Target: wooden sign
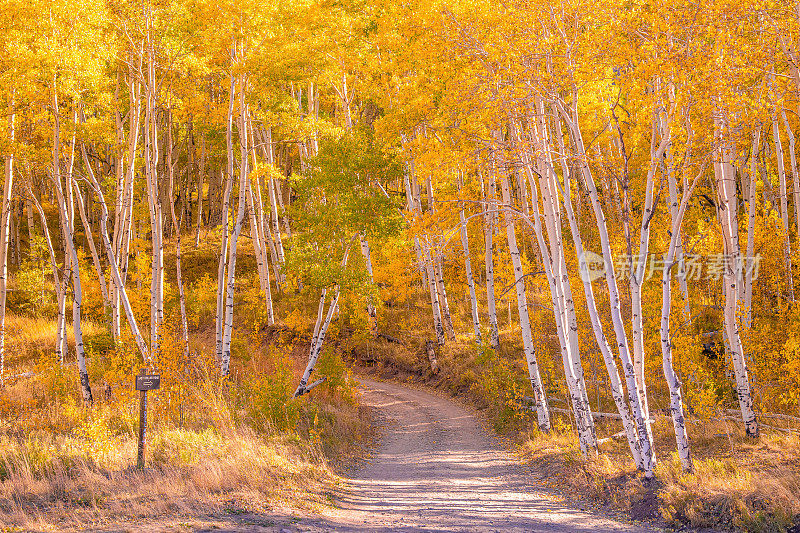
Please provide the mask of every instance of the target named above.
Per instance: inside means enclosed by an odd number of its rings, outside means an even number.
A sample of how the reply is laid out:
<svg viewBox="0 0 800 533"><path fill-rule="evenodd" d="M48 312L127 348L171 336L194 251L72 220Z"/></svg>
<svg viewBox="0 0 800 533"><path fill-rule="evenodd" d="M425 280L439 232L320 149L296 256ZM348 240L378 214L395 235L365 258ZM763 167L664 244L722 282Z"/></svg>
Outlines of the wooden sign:
<svg viewBox="0 0 800 533"><path fill-rule="evenodd" d="M136 376L136 382L135 386L136 390L143 391L154 390L160 388L160 375L140 375L142 374Z"/></svg>

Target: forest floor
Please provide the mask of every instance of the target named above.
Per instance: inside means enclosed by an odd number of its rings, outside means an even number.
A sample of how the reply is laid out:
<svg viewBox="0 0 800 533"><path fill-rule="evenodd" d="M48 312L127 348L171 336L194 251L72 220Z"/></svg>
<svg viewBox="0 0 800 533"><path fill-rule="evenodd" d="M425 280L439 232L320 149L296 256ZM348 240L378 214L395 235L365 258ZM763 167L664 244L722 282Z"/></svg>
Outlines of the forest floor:
<svg viewBox="0 0 800 533"><path fill-rule="evenodd" d="M523 532L656 531L647 525L628 523L587 510L585 505L571 503L552 488L542 471L509 451L507 442L486 428L480 416L471 408L427 388L359 377L363 403L371 409L380 434L371 452L343 473L331 508L321 509L318 516L303 514L250 514L217 516L195 526L201 531L321 532L326 531L362 532L418 531Z"/></svg>

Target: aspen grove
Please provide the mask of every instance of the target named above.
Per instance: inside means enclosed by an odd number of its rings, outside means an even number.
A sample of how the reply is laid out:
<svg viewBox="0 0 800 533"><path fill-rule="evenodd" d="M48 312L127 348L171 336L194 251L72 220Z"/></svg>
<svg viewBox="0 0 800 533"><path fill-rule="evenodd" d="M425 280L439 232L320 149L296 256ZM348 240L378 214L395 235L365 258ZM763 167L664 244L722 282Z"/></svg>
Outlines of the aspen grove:
<svg viewBox="0 0 800 533"><path fill-rule="evenodd" d="M780 421L800 422L800 271L800 172L795 131L800 127L800 7L789 2L585 1L555 3L536 0L438 2L433 0L148 1L7 0L0 9L0 155L4 160L0 234L0 378L3 388L28 378L8 344L5 321L11 314L45 317L57 325L43 355L77 376L81 404L89 410L101 400L103 351L84 342L84 321L98 324L116 347L131 346L126 380L142 368L175 368L181 380L206 356L222 384L242 379L249 348L236 331L296 331L307 337L290 401L309 401L333 376L315 372L323 355L346 336L387 344L417 343L421 372L448 375L444 352L505 354L514 377L497 384L497 397L544 435L566 419L585 460L595 457L603 442L597 419L613 418L631 464L646 478L658 477L654 425L668 417L681 470L693 472L693 421L721 415L753 439ZM213 342L198 311L202 299L213 300Z"/></svg>

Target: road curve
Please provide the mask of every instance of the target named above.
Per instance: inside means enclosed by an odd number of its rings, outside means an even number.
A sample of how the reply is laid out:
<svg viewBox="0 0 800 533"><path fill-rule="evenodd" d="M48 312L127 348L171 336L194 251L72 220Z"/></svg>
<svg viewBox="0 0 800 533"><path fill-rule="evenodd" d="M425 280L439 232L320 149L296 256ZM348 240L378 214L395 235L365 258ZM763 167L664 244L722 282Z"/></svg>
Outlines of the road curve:
<svg viewBox="0 0 800 533"><path fill-rule="evenodd" d="M327 531L370 532L434 531L441 532L576 532L613 531L640 532L653 530L627 524L571 508L552 495L536 490L536 478L531 470L513 459L496 438L489 435L469 410L452 401L416 388L359 377L363 402L372 408L382 428L383 437L373 456L349 476L335 509L311 527Z"/></svg>

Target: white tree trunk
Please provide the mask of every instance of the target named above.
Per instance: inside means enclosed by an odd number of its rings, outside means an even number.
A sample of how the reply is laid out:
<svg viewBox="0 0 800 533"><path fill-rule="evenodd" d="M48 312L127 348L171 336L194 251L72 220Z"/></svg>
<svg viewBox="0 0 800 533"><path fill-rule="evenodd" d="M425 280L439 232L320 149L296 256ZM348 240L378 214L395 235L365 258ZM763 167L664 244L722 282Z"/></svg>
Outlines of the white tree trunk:
<svg viewBox="0 0 800 533"><path fill-rule="evenodd" d="M790 300L795 301L792 271L788 206L788 196L785 171L783 151L780 134L777 116L776 112L773 112L772 122L773 124L773 138L776 156L780 191L780 208L781 218L785 235L784 242L784 258L789 288Z"/></svg>
<svg viewBox="0 0 800 533"><path fill-rule="evenodd" d="M796 228L796 239L800 239L800 176L798 171L796 154L795 152L796 140L787 117L785 110L782 110L782 116L789 144L790 161L793 181L793 198L795 218ZM799 246L796 243L796 248Z"/></svg>
<svg viewBox="0 0 800 533"><path fill-rule="evenodd" d="M752 321L752 301L753 269L749 267L752 263L754 255L754 245L756 210L756 196L757 174L758 170L757 161L757 155L760 142L761 127L759 126L753 136L753 142L750 160L750 183L748 189L748 213L747 244L745 261L748 266L745 271L744 305L745 311L743 317L743 323L744 327L749 329Z"/></svg>
<svg viewBox="0 0 800 533"><path fill-rule="evenodd" d="M571 109L564 108L562 102L557 102L561 115L569 129L578 161L580 171L590 199L600 240L605 270L606 284L608 289L610 308L619 354L626 378L627 390L633 418L636 425L644 473L647 478L653 477L654 459L653 448L644 418L644 413L633 364L628 346L628 341L621 311L621 303L614 271L613 257L605 217L599 199L595 182L588 164L588 159L583 142L582 133L578 125L577 98L574 98Z"/></svg>
<svg viewBox="0 0 800 533"><path fill-rule="evenodd" d="M138 327L125 287L120 271L115 261L115 255L113 245L108 236L107 223L109 216L107 206L102 189L96 178L93 170L86 154L85 147L81 147L85 166L93 188L98 197L98 202L101 208L100 234L104 244L111 271L112 280L120 297L121 303L125 311L129 326L143 360L149 367L152 363L147 345Z"/></svg>
<svg viewBox="0 0 800 533"><path fill-rule="evenodd" d="M452 342L456 342L456 337L444 282L443 275L443 270L441 253L437 253L434 259L434 268L433 270L436 282L437 297L439 302L440 310L445 331L448 339Z"/></svg>
<svg viewBox="0 0 800 533"><path fill-rule="evenodd" d="M675 263L676 251L681 238L681 226L689 199L698 180L705 170L705 165L689 187L683 191L680 206L673 200L670 210L672 220L669 247L664 262L662 277L662 304L660 333L662 354L662 367L670 393L670 410L675 433L678 454L684 471L689 472L693 471L693 466L682 401L681 383L674 370L670 329L671 295L671 271Z"/></svg>
<svg viewBox="0 0 800 533"><path fill-rule="evenodd" d="M597 440L580 358L577 331L577 321L565 259L562 232L562 226L555 174L546 170L539 173L545 224L550 244L549 248L545 241L540 219L538 190L535 183L528 154L523 148L520 153L522 164L530 187L534 214L533 227L541 255L543 265L550 289L557 334L562 355L562 361L576 423L580 446L585 456L595 453L597 448ZM512 132L515 142L519 143L521 128L512 124ZM523 188L525 178L521 178Z"/></svg>
<svg viewBox="0 0 800 533"><path fill-rule="evenodd" d="M82 396L85 404L92 405L93 399L86 364L82 335L81 316L82 294L78 259L74 243L74 231L70 214L71 210L67 202L61 182L60 159L60 117L55 77L52 84L52 111L54 118L53 136L52 179L55 186L56 194L62 221L64 225L65 247L65 255L70 258L73 287L73 326L75 341L75 346ZM68 186L71 190L71 168L66 177Z"/></svg>
<svg viewBox="0 0 800 533"><path fill-rule="evenodd" d="M307 393L321 381L309 385L309 380L321 352L327 331L332 319L333 315L337 308L340 294L340 287L337 285L334 297L330 304L326 315L323 322L324 305L326 300L327 289L322 290L321 296L318 308L318 314L311 342L308 363L293 397L297 397ZM342 268L346 267L348 261L350 244L347 244L341 264Z"/></svg>
<svg viewBox="0 0 800 533"><path fill-rule="evenodd" d="M465 271L470 297L472 319L474 328L475 341L479 346L481 343L480 319L479 316L478 305L473 274L472 270L466 217L463 208L460 211L460 234L464 256Z"/></svg>
<svg viewBox="0 0 800 533"><path fill-rule="evenodd" d="M723 270L723 282L725 302L723 318L724 328L733 365L739 404L747 435L753 437L758 437L759 427L754 410L746 361L740 336L737 316L741 298L744 296L740 246L738 232L738 204L735 181L729 145L725 142L727 124L722 118L717 117L714 124L717 149L715 155L714 172L718 197L717 215L721 225L724 251L726 256L725 266Z"/></svg>
<svg viewBox="0 0 800 533"><path fill-rule="evenodd" d="M75 198L78 204L78 208L81 220L84 227L85 234L89 245L90 251L98 278L101 290L101 295L103 300L104 312L107 315L109 308L109 296L107 291L107 287L103 270L95 245L91 228L86 212L82 195L77 182L73 182L74 188Z"/></svg>
<svg viewBox="0 0 800 533"><path fill-rule="evenodd" d="M374 278L370 247L368 242L365 238L360 238L360 246L362 254L365 260L365 265L370 281L370 283L374 285ZM371 295L367 305L367 311L370 323L370 332L373 337L377 337L378 332L376 308Z"/></svg>
<svg viewBox="0 0 800 533"><path fill-rule="evenodd" d="M14 151L10 151L5 158L5 172L2 196L2 203L0 207L0 387L4 385L5 359L5 321L7 286L8 241L9 237L9 221L11 209L11 199L13 184ZM8 128L8 138L12 145L15 140L15 123L14 102L12 98L9 103Z"/></svg>
<svg viewBox="0 0 800 533"><path fill-rule="evenodd" d="M517 244L513 215L510 211L512 205L510 195L508 176L500 176L505 211L505 217L508 245L513 267L520 327L522 336L524 353L527 364L536 409L539 428L543 431L549 431L550 426L548 402L540 374L536 351L534 344L530 322L524 276L520 254ZM506 172L495 161L495 172Z"/></svg>
<svg viewBox="0 0 800 533"><path fill-rule="evenodd" d="M256 213L260 212L260 208L254 208L256 200L254 197L250 183L248 181L247 188L247 197L249 206L251 235L256 257L260 286L265 295L265 301L267 312L268 325L274 325L274 313L271 290L269 272L269 266L267 263L267 252L264 241L270 237L264 236L260 230L264 228Z"/></svg>
<svg viewBox="0 0 800 533"><path fill-rule="evenodd" d="M184 289L182 278L181 253L181 225L176 216L173 197L174 185L174 168L177 161L173 156L172 115L170 109L167 122L168 133L166 163L168 165L169 179L169 185L168 200L170 208L170 213L176 240L176 281L178 292L181 317L181 329L184 348L184 358L189 358L189 340L188 327ZM187 176L189 173L189 169L187 169Z"/></svg>
<svg viewBox="0 0 800 533"><path fill-rule="evenodd" d="M646 392L643 318L642 299L642 288L648 260L650 233L650 224L655 208L653 194L655 174L670 143L668 116L663 124L660 116L662 112L661 106L657 105L653 113L651 133L650 162L645 185L645 202L643 207L638 252L630 277L631 311L631 326L634 370L645 424L650 442L653 442L652 430L650 420L649 405ZM654 449L651 460L656 461ZM656 144L660 133L660 144Z"/></svg>
<svg viewBox="0 0 800 533"><path fill-rule="evenodd" d="M434 260L430 245L426 235L423 250L426 273L433 315L434 327L437 337L437 341L440 346L446 344L446 338L441 313L440 305L436 283L436 276L434 270Z"/></svg>
<svg viewBox="0 0 800 533"><path fill-rule="evenodd" d="M246 198L247 182L249 178L249 155L250 147L247 132L247 122L249 118L249 111L245 103L245 80L240 76L240 114L239 137L241 147L240 154L240 169L239 192L236 223L230 239L229 261L227 276L227 287L225 301L225 319L223 337L223 349L221 367L222 376L228 376L230 364L234 301L235 271L238 240L246 214Z"/></svg>
<svg viewBox="0 0 800 533"><path fill-rule="evenodd" d="M497 318L495 293L494 288L493 238L494 224L496 207L495 202L495 184L493 174L489 181L489 190L484 199L485 204L484 219L485 263L487 302L487 308L490 326L490 343L493 349L499 350L499 330Z"/></svg>
<svg viewBox="0 0 800 533"><path fill-rule="evenodd" d="M228 263L228 251L229 207L230 197L233 181L234 164L233 141L233 115L235 99L235 90L236 78L231 74L230 81L229 104L228 108L226 134L227 158L227 172L224 186L222 212L222 236L218 269L217 306L215 323L216 327L216 350L218 362L222 365L223 359L223 340L225 320L225 292L226 286L225 282Z"/></svg>

